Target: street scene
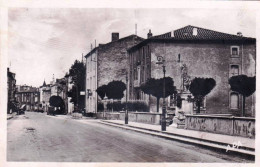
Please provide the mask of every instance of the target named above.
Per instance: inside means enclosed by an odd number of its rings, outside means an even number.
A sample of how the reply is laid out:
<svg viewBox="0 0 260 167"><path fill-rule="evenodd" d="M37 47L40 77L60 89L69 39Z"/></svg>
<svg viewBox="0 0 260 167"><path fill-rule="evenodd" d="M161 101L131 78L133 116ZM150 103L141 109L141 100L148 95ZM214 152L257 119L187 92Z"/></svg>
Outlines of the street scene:
<svg viewBox="0 0 260 167"><path fill-rule="evenodd" d="M223 10L175 9L80 9L55 9L13 8L8 10L8 28L9 34L7 81L8 90L7 99L7 152L6 161L11 162L163 162L226 163L255 163L255 146L256 126L255 122L256 90L256 34L255 11Z"/></svg>
<svg viewBox="0 0 260 167"><path fill-rule="evenodd" d="M226 155L216 151L212 151L196 146L189 145L144 134L100 124L98 120L88 119L72 119L68 117L50 117L45 114L32 112L28 112L24 115L20 115L8 122L8 151L7 160L18 161L65 162L199 162L252 162L252 161L233 155ZM187 156L181 156L185 154Z"/></svg>

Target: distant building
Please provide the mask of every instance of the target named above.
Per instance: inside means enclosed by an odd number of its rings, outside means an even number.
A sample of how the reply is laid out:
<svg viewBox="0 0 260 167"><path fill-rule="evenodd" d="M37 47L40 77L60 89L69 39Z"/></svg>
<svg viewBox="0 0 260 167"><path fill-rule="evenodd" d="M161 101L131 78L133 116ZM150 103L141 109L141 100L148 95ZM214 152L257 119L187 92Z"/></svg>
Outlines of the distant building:
<svg viewBox="0 0 260 167"><path fill-rule="evenodd" d="M196 77L209 77L216 80L216 86L205 99L204 103L201 109L202 113L215 114L228 114L239 115L242 108L242 97L237 93L231 91L228 81L231 76L243 74L250 76L256 76L256 39L254 38L243 37L241 34L235 35L228 34L206 29L193 26L187 26L177 30L157 36L152 36L150 31L148 35L148 39L128 49L128 54L130 63L129 82L129 99L139 99L148 100L150 103L152 113L156 111L156 100L151 96L150 98L140 90L140 85L146 82L150 78L163 78L163 73L162 66L157 64L156 65L158 55L164 57L166 64L166 76L172 77L174 81L174 84L180 93L188 93L185 87L186 84ZM255 116L255 94L246 99L246 116ZM171 96L167 99L168 103L168 107L176 108L173 102L173 96Z"/></svg>
<svg viewBox="0 0 260 167"><path fill-rule="evenodd" d="M72 113L74 110L74 104L75 103L71 102L72 97L69 97L67 96L67 100L66 101L67 112L68 114L72 114ZM67 88L66 93L67 91L67 94L68 95L68 91L69 93L70 89L71 91L73 86L72 81L72 76L69 76L67 73L65 77L66 78Z"/></svg>
<svg viewBox="0 0 260 167"><path fill-rule="evenodd" d="M8 94L7 98L8 97L7 113L9 114L13 112L14 112L15 108L18 107L15 99L16 85L15 73L10 72L9 68L7 68L7 82Z"/></svg>
<svg viewBox="0 0 260 167"><path fill-rule="evenodd" d="M39 88L34 87L26 85L18 85L16 88L16 99L20 104L21 105L26 105L26 110L31 111L39 110L40 100L40 95Z"/></svg>
<svg viewBox="0 0 260 167"><path fill-rule="evenodd" d="M46 112L48 111L49 104L49 100L51 96L59 96L63 98L65 105L65 109L67 113L67 90L66 79L64 78L60 78L62 79L58 79L51 81L51 83L46 85L45 80L43 84L39 89L40 93L40 101L42 109Z"/></svg>
<svg viewBox="0 0 260 167"><path fill-rule="evenodd" d="M46 84L44 80L44 82L42 86L41 85L39 89L40 93L40 106L44 112L47 112L48 110L49 104L49 100L51 96L51 86L50 84Z"/></svg>
<svg viewBox="0 0 260 167"><path fill-rule="evenodd" d="M131 35L120 39L119 37L119 33L112 33L112 41L106 44L100 44L92 50L85 56L86 60L86 112L96 113L97 109L98 99L101 100L97 95L96 90L97 88L114 80L120 80L125 82L126 75L126 71L129 65L127 55L127 49L135 45L144 40L144 39L135 35Z"/></svg>

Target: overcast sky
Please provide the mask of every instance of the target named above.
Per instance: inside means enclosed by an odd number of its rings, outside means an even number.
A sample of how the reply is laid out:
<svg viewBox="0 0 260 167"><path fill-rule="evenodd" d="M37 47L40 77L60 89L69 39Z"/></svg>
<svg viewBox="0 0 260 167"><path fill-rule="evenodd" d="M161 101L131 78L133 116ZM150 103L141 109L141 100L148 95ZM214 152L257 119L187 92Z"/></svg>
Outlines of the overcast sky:
<svg viewBox="0 0 260 167"><path fill-rule="evenodd" d="M214 10L183 9L92 9L42 9L32 8L28 9L22 8L9 8L8 16L9 38L9 47L8 54L10 70L16 74L17 85L25 84L35 86L41 86L45 78L47 84L51 81L53 73L56 78L62 78L76 59L81 60L82 52L84 55L90 51L90 44L94 44L96 38L97 44L111 42L111 32L119 32L121 38L135 33L135 24L137 24L137 34L145 39L150 28L154 35L165 33L188 25L192 25L227 33L236 34L239 30L245 36L252 37L256 36L255 26L256 26L255 12L250 10L222 10L218 9Z"/></svg>

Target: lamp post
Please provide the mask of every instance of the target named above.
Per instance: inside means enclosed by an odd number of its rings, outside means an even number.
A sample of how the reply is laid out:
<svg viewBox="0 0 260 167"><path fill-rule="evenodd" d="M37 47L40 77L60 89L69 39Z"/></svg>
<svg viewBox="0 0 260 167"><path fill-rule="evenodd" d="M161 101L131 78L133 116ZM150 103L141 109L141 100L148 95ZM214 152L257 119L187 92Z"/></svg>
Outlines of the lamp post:
<svg viewBox="0 0 260 167"><path fill-rule="evenodd" d="M166 71L165 66L166 68L165 64L165 60L162 56L158 56L157 58L158 62L155 64L157 64L161 65L162 63L163 71L163 99L162 114L161 125L161 129L162 131L166 131L166 108L165 93L165 75Z"/></svg>
<svg viewBox="0 0 260 167"><path fill-rule="evenodd" d="M103 115L103 119L105 119L105 112L107 108L107 102L108 96L107 98L106 93L103 99L104 103L104 110Z"/></svg>
<svg viewBox="0 0 260 167"><path fill-rule="evenodd" d="M127 95L128 91L128 88L127 90L128 84L128 73L126 70L126 100L125 113L125 124L128 124L128 110L127 101L127 97L128 93Z"/></svg>

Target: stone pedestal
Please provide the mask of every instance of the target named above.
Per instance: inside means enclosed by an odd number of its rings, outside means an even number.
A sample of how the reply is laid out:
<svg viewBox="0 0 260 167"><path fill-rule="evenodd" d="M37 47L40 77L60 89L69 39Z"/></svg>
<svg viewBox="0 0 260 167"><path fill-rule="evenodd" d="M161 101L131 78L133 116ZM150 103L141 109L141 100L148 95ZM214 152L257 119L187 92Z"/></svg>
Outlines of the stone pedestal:
<svg viewBox="0 0 260 167"><path fill-rule="evenodd" d="M176 105L175 113L175 117L173 119L173 123L174 124L170 125L178 128L184 128L185 126L185 115L188 114L194 115L193 114L193 103L188 102L187 99L189 95L191 95L190 93L186 92L182 92L180 95L183 100L182 101L182 107L180 108L179 109Z"/></svg>

